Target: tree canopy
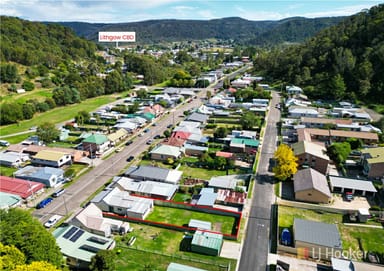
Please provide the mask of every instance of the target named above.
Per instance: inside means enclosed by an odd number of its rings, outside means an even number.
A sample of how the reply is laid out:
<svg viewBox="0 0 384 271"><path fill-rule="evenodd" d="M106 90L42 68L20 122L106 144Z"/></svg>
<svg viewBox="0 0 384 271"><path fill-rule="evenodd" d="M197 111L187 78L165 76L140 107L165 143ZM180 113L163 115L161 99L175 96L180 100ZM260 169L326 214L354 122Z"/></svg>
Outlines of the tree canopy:
<svg viewBox="0 0 384 271"><path fill-rule="evenodd" d="M25 263L28 264L41 261L47 262L57 267L61 266L62 260L62 255L54 237L43 226L39 221L34 218L26 211L17 208L13 208L6 211L4 210L0 210L0 242L6 246L13 246L19 250L24 254L26 260ZM13 257L20 258L14 250L14 252L10 253Z"/></svg>
<svg viewBox="0 0 384 271"><path fill-rule="evenodd" d="M45 122L38 126L37 129L36 133L40 140L46 143L50 143L57 139L59 137L60 133L60 131L56 128L54 124L49 122Z"/></svg>
<svg viewBox="0 0 384 271"><path fill-rule="evenodd" d="M275 159L277 163L275 167L273 168L273 172L278 180L284 181L292 177L297 171L298 164L297 163L297 158L294 154L293 150L287 145L283 144L281 144L277 149L274 154L274 159Z"/></svg>

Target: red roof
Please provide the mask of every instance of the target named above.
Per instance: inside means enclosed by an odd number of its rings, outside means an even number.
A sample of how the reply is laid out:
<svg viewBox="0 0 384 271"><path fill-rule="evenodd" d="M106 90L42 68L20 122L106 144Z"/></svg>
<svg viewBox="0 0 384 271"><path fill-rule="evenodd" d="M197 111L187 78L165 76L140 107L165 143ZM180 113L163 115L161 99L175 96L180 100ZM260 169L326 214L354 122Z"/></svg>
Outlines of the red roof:
<svg viewBox="0 0 384 271"><path fill-rule="evenodd" d="M187 140L190 136L192 133L181 131L176 131L178 132L173 132L171 137L182 139L186 139Z"/></svg>
<svg viewBox="0 0 384 271"><path fill-rule="evenodd" d="M234 93L238 91L236 90L238 89L231 87L227 90L231 93Z"/></svg>
<svg viewBox="0 0 384 271"><path fill-rule="evenodd" d="M0 176L0 191L12 194L18 195L22 198L25 199L31 196L32 194L37 192L44 188L44 184L36 182L28 181L20 179L8 177L6 176Z"/></svg>
<svg viewBox="0 0 384 271"><path fill-rule="evenodd" d="M231 158L233 157L233 153L229 152L217 151L216 154L216 156L221 157L227 158Z"/></svg>
<svg viewBox="0 0 384 271"><path fill-rule="evenodd" d="M218 199L220 199L228 203L234 203L243 205L245 202L247 195L246 193L242 192L231 191L229 190L218 189Z"/></svg>
<svg viewBox="0 0 384 271"><path fill-rule="evenodd" d="M186 140L184 139L177 138L173 137L171 137L166 139L161 143L168 145L178 147L182 147L184 144Z"/></svg>

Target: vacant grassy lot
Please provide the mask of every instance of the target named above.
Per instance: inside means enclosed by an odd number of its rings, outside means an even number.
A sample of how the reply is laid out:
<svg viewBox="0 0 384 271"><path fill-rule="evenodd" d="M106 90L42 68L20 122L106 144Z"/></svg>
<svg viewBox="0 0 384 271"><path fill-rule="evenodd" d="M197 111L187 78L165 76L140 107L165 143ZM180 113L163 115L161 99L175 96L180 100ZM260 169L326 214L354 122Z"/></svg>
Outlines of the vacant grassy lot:
<svg viewBox="0 0 384 271"><path fill-rule="evenodd" d="M128 270L132 271L151 270L165 271L170 262L175 262L212 271L221 271L228 270L219 265L226 266L231 265L231 271L236 265L236 260L198 254L190 252L180 251L179 247L183 237L183 233L165 229L131 223L131 227L135 230L122 238L117 236L117 249L121 250L116 262L116 270ZM127 243L133 235L136 237L136 241L132 247L128 248Z"/></svg>
<svg viewBox="0 0 384 271"><path fill-rule="evenodd" d="M159 206L155 206L154 210L147 218L147 220L177 225L179 226L188 225L190 219L194 219L211 222L212 226L212 230L219 231L226 234L232 234L232 228L234 227L235 219L234 217L218 215L188 210L182 209Z"/></svg>
<svg viewBox="0 0 384 271"><path fill-rule="evenodd" d="M12 177L14 172L17 171L17 168L2 166L1 164L0 169L0 175L5 176L7 176Z"/></svg>
<svg viewBox="0 0 384 271"><path fill-rule="evenodd" d="M211 178L212 177L217 176L221 176L226 175L226 171L224 170L213 170L201 168L197 168L191 167L187 165L181 165L178 170L183 171L183 176L186 177L191 177L206 180L210 180ZM229 172L230 176L232 174L244 174L248 173L248 172L237 169L230 169Z"/></svg>
<svg viewBox="0 0 384 271"><path fill-rule="evenodd" d="M282 206L279 206L278 210L279 214L279 231L283 228L292 228L294 218L299 218L334 224L338 226L342 240L344 250L352 249L353 250L359 250L359 240L361 240L361 244L364 251L375 251L384 253L384 229L363 227L357 225L353 226L343 224L343 218L341 214L337 214L321 212L317 212L310 210L306 210Z"/></svg>
<svg viewBox="0 0 384 271"><path fill-rule="evenodd" d="M89 112L94 110L105 104L109 103L115 100L115 98L110 96L102 96L95 98L86 100L79 104L75 104L62 107L58 107L52 110L48 111L44 113L36 114L33 119L21 121L20 123L1 127L0 135L3 136L10 134L21 132L25 131L34 126L37 126L43 122L48 121L54 123L59 123L67 121L73 119L77 115L79 111L85 111Z"/></svg>

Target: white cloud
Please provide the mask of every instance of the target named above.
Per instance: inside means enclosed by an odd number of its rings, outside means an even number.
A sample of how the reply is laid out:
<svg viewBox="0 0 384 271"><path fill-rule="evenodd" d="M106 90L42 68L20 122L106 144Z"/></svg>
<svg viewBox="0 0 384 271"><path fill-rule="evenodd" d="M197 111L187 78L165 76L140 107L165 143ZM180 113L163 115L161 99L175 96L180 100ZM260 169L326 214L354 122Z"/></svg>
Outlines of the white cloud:
<svg viewBox="0 0 384 271"><path fill-rule="evenodd" d="M341 16L349 16L353 14L355 14L363 10L364 9L368 9L372 6L368 5L354 5L352 6L346 6L325 11L311 12L306 13L302 16L310 18L321 17Z"/></svg>

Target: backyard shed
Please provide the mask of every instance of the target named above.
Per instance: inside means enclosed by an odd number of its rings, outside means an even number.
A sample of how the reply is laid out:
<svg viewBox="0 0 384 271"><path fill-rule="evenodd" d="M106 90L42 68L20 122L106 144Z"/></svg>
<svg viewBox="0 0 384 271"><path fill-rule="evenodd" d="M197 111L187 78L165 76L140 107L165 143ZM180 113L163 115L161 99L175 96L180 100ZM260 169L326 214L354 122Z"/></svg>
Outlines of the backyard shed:
<svg viewBox="0 0 384 271"><path fill-rule="evenodd" d="M223 235L218 233L214 233L210 232L197 230L194 235L192 240L191 247L191 251L193 252L210 255L214 256L218 256L220 254L223 243Z"/></svg>

